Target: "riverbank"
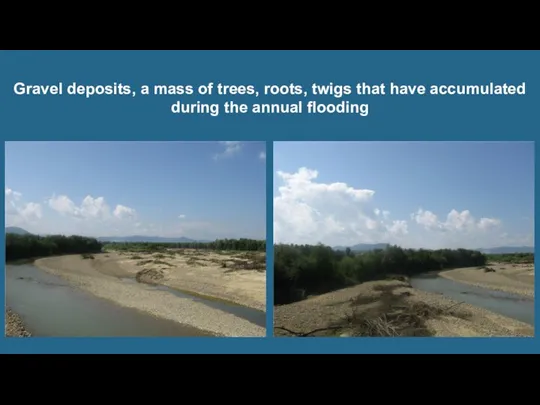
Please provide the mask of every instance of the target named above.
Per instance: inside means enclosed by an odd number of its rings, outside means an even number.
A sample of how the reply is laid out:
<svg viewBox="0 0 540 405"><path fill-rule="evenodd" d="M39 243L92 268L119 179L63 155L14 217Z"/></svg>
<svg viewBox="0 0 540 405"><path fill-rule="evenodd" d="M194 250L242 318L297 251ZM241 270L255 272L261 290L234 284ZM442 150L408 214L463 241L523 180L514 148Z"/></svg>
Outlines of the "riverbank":
<svg viewBox="0 0 540 405"><path fill-rule="evenodd" d="M27 330L20 316L14 312L10 308L6 308L5 313L5 337L31 337L31 334Z"/></svg>
<svg viewBox="0 0 540 405"><path fill-rule="evenodd" d="M518 264L490 263L487 267L488 271L482 268L472 267L443 271L438 273L439 276L458 282L492 290L515 294L532 299L534 298L534 264Z"/></svg>
<svg viewBox="0 0 540 405"><path fill-rule="evenodd" d="M182 266L169 256L163 258L154 254L126 253L122 254L111 252L89 256L73 255L39 259L34 263L37 267L63 278L72 285L122 306L138 309L159 317L170 320L220 336L240 337L245 336L265 336L265 329L246 320L189 298L180 298L168 292L152 289L149 283L159 284L172 288L212 297L212 292L217 292L221 280L213 271L207 272L192 261ZM242 283L242 273L225 273L221 278L223 291L221 295L216 294L216 298L226 296L245 303L249 302L250 293L233 295L233 292L249 286L249 282ZM236 279L240 281L236 290L229 286ZM129 283L125 279L134 280Z"/></svg>
<svg viewBox="0 0 540 405"><path fill-rule="evenodd" d="M387 280L368 282L352 287L325 294L288 305L276 306L274 310L274 336L362 336L380 337L413 336L455 337L489 337L534 336L534 328L529 325L468 304L449 299L439 294L430 293L414 289L407 281Z"/></svg>

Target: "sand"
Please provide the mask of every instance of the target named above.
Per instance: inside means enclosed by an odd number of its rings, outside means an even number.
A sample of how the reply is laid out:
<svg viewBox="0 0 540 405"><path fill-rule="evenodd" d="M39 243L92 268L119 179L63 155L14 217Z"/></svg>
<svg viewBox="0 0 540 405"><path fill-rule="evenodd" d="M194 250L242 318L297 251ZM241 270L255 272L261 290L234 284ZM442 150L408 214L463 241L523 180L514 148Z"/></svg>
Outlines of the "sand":
<svg viewBox="0 0 540 405"><path fill-rule="evenodd" d="M529 298L534 298L534 264L517 264L491 263L487 265L496 272L486 272L482 269L476 267L451 270L440 272L439 276L459 282L484 288L520 295Z"/></svg>
<svg viewBox="0 0 540 405"><path fill-rule="evenodd" d="M463 303L459 303L443 296L414 289L406 282L393 280L362 283L363 284L314 297L288 305L276 306L274 310L274 336L294 336L279 328L286 328L293 332L306 334L317 329L323 329L338 325L346 326L354 311L358 315L373 314L384 316L385 309L381 307L381 288L389 288L401 305L409 307L413 305L424 304L450 315L426 317L425 326L429 331L429 336L440 337L489 337L534 336L534 328L527 324ZM354 329L345 327L336 329L327 329L314 333L309 336L355 336ZM359 296L365 303L358 305L352 304Z"/></svg>
<svg viewBox="0 0 540 405"><path fill-rule="evenodd" d="M35 265L44 270L61 277L74 286L125 307L135 308L159 317L197 328L217 336L240 337L261 337L266 335L266 329L224 311L218 310L188 298L181 298L168 292L152 289L147 283L160 284L187 292L233 302L258 309L264 310L266 278L266 271L244 270L236 270L229 272L219 264L204 265L217 255L223 260L235 260L230 255L211 253L190 252L181 255L176 254L157 259L149 254L111 252L93 255L94 259L85 259L80 255L72 255L47 258L36 260ZM126 281L127 278L138 279L139 283ZM140 263L146 260L152 263Z"/></svg>

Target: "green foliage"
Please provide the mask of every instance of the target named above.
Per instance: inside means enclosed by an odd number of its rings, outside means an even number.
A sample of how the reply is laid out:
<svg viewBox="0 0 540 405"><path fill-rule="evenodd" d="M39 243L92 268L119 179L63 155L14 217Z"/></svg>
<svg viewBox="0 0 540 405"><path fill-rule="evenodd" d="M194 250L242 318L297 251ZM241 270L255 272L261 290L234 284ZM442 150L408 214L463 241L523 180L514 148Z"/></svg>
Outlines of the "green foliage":
<svg viewBox="0 0 540 405"><path fill-rule="evenodd" d="M516 264L534 264L534 253L515 253L511 254L487 254L488 261L493 262L505 263Z"/></svg>
<svg viewBox="0 0 540 405"><path fill-rule="evenodd" d="M307 295L320 294L363 282L371 280L383 279L390 275L401 275L410 276L430 271L462 267L485 266L488 257L477 251L462 249L424 250L403 249L397 246L389 246L385 249L358 253L348 251L335 251L330 247L320 244L316 246L308 245L276 245L274 253L274 300L277 305L296 301Z"/></svg>
<svg viewBox="0 0 540 405"><path fill-rule="evenodd" d="M266 240L238 239L223 239L210 242L171 243L134 242L113 242L105 244L104 249L109 250L137 252L162 252L168 249L200 249L207 250L230 251L266 251Z"/></svg>
<svg viewBox="0 0 540 405"><path fill-rule="evenodd" d="M65 236L61 235L41 236L28 234L22 235L8 233L6 235L6 261L10 261L67 254L82 254L99 253L102 248L102 244L93 238L78 236Z"/></svg>

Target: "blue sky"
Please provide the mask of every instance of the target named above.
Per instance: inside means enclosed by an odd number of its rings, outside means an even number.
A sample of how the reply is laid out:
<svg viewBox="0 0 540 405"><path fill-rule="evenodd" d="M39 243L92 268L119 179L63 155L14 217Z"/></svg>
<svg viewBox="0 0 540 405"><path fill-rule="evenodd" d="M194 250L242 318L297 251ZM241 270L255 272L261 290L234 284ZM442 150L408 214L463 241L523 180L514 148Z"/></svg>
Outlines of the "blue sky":
<svg viewBox="0 0 540 405"><path fill-rule="evenodd" d="M534 142L410 142L280 142L274 144L274 237L277 242L312 243L322 242L332 245L351 245L359 243L394 243L409 247L461 247L478 248L508 245L523 245L534 246Z"/></svg>
<svg viewBox="0 0 540 405"><path fill-rule="evenodd" d="M5 142L6 160L5 181L6 225L19 226L36 233L58 233L103 236L145 235L171 237L183 236L196 239L210 239L226 237L265 238L266 206L266 142L232 142Z"/></svg>

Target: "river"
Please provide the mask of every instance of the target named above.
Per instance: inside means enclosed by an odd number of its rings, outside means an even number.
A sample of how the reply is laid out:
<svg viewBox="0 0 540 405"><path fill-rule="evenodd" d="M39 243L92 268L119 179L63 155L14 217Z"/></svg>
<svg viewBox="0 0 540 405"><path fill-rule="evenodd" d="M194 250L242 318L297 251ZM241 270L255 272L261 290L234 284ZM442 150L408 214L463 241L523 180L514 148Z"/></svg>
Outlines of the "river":
<svg viewBox="0 0 540 405"><path fill-rule="evenodd" d="M156 317L143 311L122 307L114 303L73 287L61 278L46 272L31 264L6 265L6 305L22 317L28 331L37 337L109 337L132 336L136 337L211 336L211 334L192 327ZM266 314L262 311L231 304L209 300L173 290L163 286L150 287L162 291L166 291L179 297L192 299L211 307L245 319L261 326L265 326ZM128 278L125 282L137 282Z"/></svg>
<svg viewBox="0 0 540 405"><path fill-rule="evenodd" d="M429 292L442 294L447 297L460 302L464 302L499 314L534 326L534 300L519 295L496 291L453 281L439 276L435 274L429 274L411 278L411 283L414 288Z"/></svg>

